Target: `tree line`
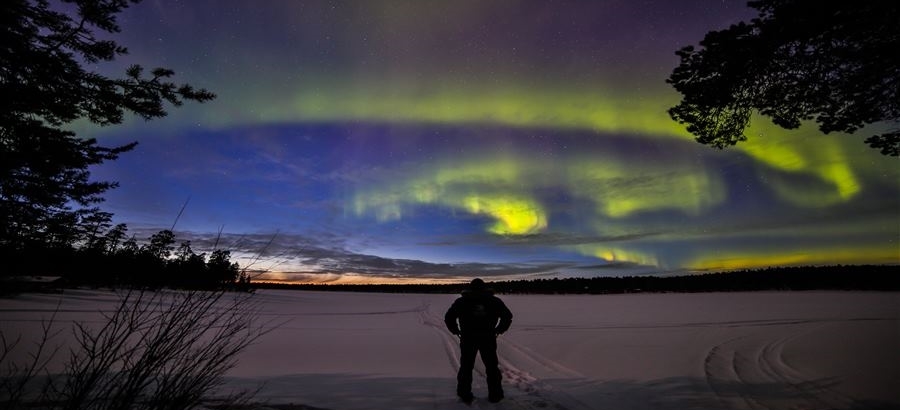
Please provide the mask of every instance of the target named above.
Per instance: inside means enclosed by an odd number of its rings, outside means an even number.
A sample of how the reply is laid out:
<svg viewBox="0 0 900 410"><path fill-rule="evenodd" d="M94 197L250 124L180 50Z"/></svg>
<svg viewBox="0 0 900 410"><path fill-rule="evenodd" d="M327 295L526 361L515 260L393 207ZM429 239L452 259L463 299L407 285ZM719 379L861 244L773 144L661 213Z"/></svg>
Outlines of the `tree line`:
<svg viewBox="0 0 900 410"><path fill-rule="evenodd" d="M841 290L900 291L900 275L896 274L897 266L887 265L835 265L826 266L771 267L763 269L671 276L641 276L550 278L488 282L489 286L494 292L504 294L613 294L636 293L762 291ZM411 293L458 293L467 288L467 283L455 284L342 284L338 285L320 284L294 284L252 283L253 288L295 289L303 290Z"/></svg>
<svg viewBox="0 0 900 410"><path fill-rule="evenodd" d="M167 288L221 290L246 290L250 278L231 258L230 250L216 249L208 253L196 253L189 240L178 241L172 230L161 230L140 243L134 235L128 237L126 224L119 224L103 230L93 230L72 241L41 244L12 250L0 248L0 258L5 261L6 267L3 271L7 278L19 276L61 276L56 285L70 286L121 287L152 289ZM7 281L7 287L28 287L25 282Z"/></svg>

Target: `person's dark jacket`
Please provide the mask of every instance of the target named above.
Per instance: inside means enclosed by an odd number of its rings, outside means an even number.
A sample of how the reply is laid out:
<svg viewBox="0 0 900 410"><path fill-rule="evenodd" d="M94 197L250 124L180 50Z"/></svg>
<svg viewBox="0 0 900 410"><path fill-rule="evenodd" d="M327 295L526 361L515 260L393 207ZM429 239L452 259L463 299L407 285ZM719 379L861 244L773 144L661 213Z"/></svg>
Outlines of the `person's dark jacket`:
<svg viewBox="0 0 900 410"><path fill-rule="evenodd" d="M499 335L508 330L512 322L512 313L500 299L495 296L490 289L470 289L462 292L462 296L455 301L445 314L445 324L451 333L463 336Z"/></svg>

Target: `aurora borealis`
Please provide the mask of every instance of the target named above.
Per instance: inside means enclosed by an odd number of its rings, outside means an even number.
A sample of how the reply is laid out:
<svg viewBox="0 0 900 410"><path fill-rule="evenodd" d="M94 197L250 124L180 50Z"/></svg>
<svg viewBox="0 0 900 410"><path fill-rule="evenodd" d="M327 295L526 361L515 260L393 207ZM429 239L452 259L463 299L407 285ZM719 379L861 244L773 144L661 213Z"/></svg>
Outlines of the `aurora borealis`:
<svg viewBox="0 0 900 410"><path fill-rule="evenodd" d="M896 158L882 156L862 143L866 129L854 135L821 134L812 124L787 132L756 116L744 143L722 151L699 144L665 112L680 98L664 81L678 61L674 50L699 41L706 32L753 16L743 1L628 2L478 1L155 1L142 1L121 15L119 39L131 52L114 66L97 69L115 73L132 63L172 68L178 79L219 94L215 101L173 108L167 118L100 129L82 126L79 131L109 145L139 140L138 149L92 171L96 178L120 182L103 206L140 236L171 227L183 204L188 203L174 230L199 250L210 249L217 236L243 266L267 272L260 279L349 282L458 279L475 276L493 279L683 273L797 264L900 263L900 169Z"/></svg>

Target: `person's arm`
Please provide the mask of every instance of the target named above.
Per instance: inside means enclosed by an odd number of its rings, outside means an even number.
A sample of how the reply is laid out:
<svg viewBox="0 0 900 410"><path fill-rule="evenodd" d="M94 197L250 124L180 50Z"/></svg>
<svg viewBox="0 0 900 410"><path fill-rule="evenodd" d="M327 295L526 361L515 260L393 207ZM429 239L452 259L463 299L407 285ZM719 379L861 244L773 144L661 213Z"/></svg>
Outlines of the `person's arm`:
<svg viewBox="0 0 900 410"><path fill-rule="evenodd" d="M511 325L513 316L511 312L503 302L498 297L498 306L499 320L497 325L495 329L496 334L499 335L504 333L508 330Z"/></svg>
<svg viewBox="0 0 900 410"><path fill-rule="evenodd" d="M458 310L458 301L455 301L451 306L446 313L444 317L444 321L447 328L451 333L455 335L459 335L460 333L459 327L457 321L459 315Z"/></svg>

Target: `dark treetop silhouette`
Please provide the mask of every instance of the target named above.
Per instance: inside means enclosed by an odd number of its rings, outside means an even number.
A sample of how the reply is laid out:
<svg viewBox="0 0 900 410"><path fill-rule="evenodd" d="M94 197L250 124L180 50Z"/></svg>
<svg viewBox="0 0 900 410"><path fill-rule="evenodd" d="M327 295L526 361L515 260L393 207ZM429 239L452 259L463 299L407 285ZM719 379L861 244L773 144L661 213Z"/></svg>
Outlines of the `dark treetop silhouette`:
<svg viewBox="0 0 900 410"><path fill-rule="evenodd" d="M82 139L66 128L67 124L81 119L102 126L122 123L127 111L147 120L166 116L165 103L179 107L186 99L201 102L215 98L211 92L185 84L177 85L166 80L175 73L167 68L154 68L146 77L141 66L133 65L127 69L123 78L113 78L85 69L127 54L127 49L114 41L97 39L96 33L105 34L119 32L116 15L136 0L72 0L69 14L44 1L4 0L0 9L0 77L0 112L0 250L15 253L29 247L69 248L88 241L97 233L98 225L109 225L110 214L101 211L94 205L103 201L102 193L116 186L115 182L90 181L90 167L113 159L135 147L136 142L112 148L100 146L96 139Z"/></svg>
<svg viewBox="0 0 900 410"><path fill-rule="evenodd" d="M129 66L123 78L112 78L87 69L127 54L127 49L114 41L98 38L121 31L116 16L136 0L78 0L66 5L34 0L6 0L0 3L0 104L0 256L6 261L26 261L24 265L7 268L7 274L28 274L21 270L48 271L57 266L41 266L44 261L55 260L63 264L78 248L113 252L124 237L124 226L111 227L112 215L95 206L104 200L103 193L116 186L116 182L90 181L90 168L118 157L136 146L135 142L116 147L103 147L94 138L81 138L65 127L78 120L104 126L121 123L128 112L146 120L166 116L165 104L179 106L186 100L201 102L213 99L215 95L209 91L167 81L174 73L167 68L154 68L147 76L140 65ZM90 270L94 267L82 266L80 270Z"/></svg>
<svg viewBox="0 0 900 410"><path fill-rule="evenodd" d="M483 280L476 278L471 281L469 288L463 291L461 296L451 306L445 314L445 324L452 333L460 337L461 358L457 378L457 393L464 402L471 402L474 397L471 390L472 376L476 355L480 352L485 369L489 393L489 402L499 402L504 396L501 384L502 377L499 368L499 363L496 351L497 347L496 338L511 326L512 314L503 302L487 288Z"/></svg>
<svg viewBox="0 0 900 410"><path fill-rule="evenodd" d="M804 0L763 0L747 2L749 6L759 10L759 16L749 23L741 22L721 31L710 31L700 43L700 50L688 45L677 52L682 61L666 81L684 96L682 101L669 110L670 117L686 126L699 142L722 148L747 139L743 132L748 124L753 110L771 118L775 124L788 129L798 128L803 121L815 120L822 132L854 132L869 124L887 125L887 132L869 137L865 142L885 155L900 156L900 45L900 25L896 22L900 13L900 3L893 0L877 0L858 2L823 2Z"/></svg>

